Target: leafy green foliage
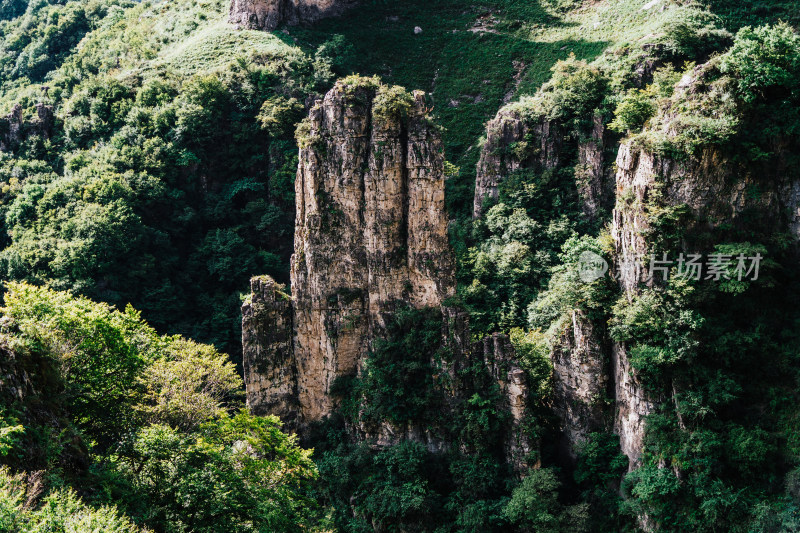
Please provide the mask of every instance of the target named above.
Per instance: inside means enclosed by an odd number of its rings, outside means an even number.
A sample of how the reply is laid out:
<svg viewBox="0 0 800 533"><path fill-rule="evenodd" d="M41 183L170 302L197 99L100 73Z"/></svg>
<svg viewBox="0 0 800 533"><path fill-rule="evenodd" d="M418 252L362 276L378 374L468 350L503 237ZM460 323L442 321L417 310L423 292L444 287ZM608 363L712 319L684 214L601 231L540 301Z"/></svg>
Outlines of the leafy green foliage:
<svg viewBox="0 0 800 533"><path fill-rule="evenodd" d="M68 294L22 284L9 284L5 300L4 314L11 320L12 331L19 331L21 338L31 349L45 352L55 359L65 382L69 384L70 409L79 416L75 421L98 440L107 444L129 427L133 420L132 406L136 400L136 377L152 359L159 339L142 321L138 313L129 307L122 313L106 305L96 303L83 298L76 299Z"/></svg>
<svg viewBox="0 0 800 533"><path fill-rule="evenodd" d="M451 453L431 453L421 444L403 440L397 445L374 451L365 443L356 447L342 443L322 454L318 462L322 482L319 486L321 499L333 506L335 526L344 531L370 531L376 523L391 530L453 532L508 531L509 523L502 510L509 500L504 482L508 474L497 461L486 455L462 456Z"/></svg>
<svg viewBox="0 0 800 533"><path fill-rule="evenodd" d="M384 419L397 423L424 420L437 410L436 389L433 376L432 360L443 356L441 346L441 314L437 308L429 308L421 311L410 308L396 310L385 339L377 339L374 343L372 352L364 364L362 375L355 388L356 397L363 395L365 411L361 414L365 419L375 421Z"/></svg>
<svg viewBox="0 0 800 533"><path fill-rule="evenodd" d="M198 344L175 336L167 341L161 356L144 369L138 381L144 392L144 398L135 407L152 423L160 423L183 429L192 429L206 420L225 417L226 412L223 406L240 394L241 382L234 365L223 357L211 346Z"/></svg>
<svg viewBox="0 0 800 533"><path fill-rule="evenodd" d="M280 422L274 417L256 418L243 411L232 417L204 424L194 433L185 434L165 425L153 425L142 428L110 458L115 471L140 497L127 503L131 512L159 530L221 531L295 531L299 528L313 524L316 518L313 504L302 493L316 475L316 469L310 458L310 452L297 447L295 440L280 431Z"/></svg>
<svg viewBox="0 0 800 533"><path fill-rule="evenodd" d="M631 89L626 96L617 106L615 113L615 119L609 124L609 128L620 133L635 131L639 131L645 124L656 112L656 108L651 96L648 91L639 89Z"/></svg>
<svg viewBox="0 0 800 533"><path fill-rule="evenodd" d="M241 381L232 364L211 346L198 344L176 336L159 336L130 306L123 313L88 299L25 284L9 283L3 321L10 357L5 370L21 376L27 367L37 368L32 390L10 404L16 416L1 417L2 451L10 464L19 465L15 455L24 444L28 467L41 467L38 489L22 509L17 477L0 475L0 519L15 525L10 531L139 531L113 509L101 504L112 504L133 521L161 531L296 531L298 527L316 528L323 520L314 502L307 498L309 485L317 476L310 452L299 447L295 438L282 433L280 421L273 417L256 417L243 412L229 414L241 393ZM76 484L93 495L85 505L69 490L50 490ZM31 512L43 488L47 492L41 507ZM53 371L59 375L48 384L43 378ZM35 389L48 386L46 397Z"/></svg>
<svg viewBox="0 0 800 533"><path fill-rule="evenodd" d="M19 424L11 425L6 425L10 422L17 422L4 419L0 417L0 456L6 456L18 443L20 434L24 433L24 426Z"/></svg>
<svg viewBox="0 0 800 533"><path fill-rule="evenodd" d="M755 28L747 27L743 28L737 33L734 45L725 55L720 66L721 73L732 75L737 81L738 91L744 102L752 102L757 99L771 96L770 92L779 91L786 96L790 95L795 98L800 98L800 81L800 37L787 23L772 27L764 26Z"/></svg>
<svg viewBox="0 0 800 533"><path fill-rule="evenodd" d="M3 86L7 85L7 80L24 80L43 81L47 73L58 67L72 52L74 48L83 37L92 30L100 26L108 16L124 7L130 7L132 3L125 1L91 1L51 2L47 0L34 0L27 3L24 13L19 18L0 22L0 33L3 37L0 48L0 77ZM14 11L18 10L4 4L4 10Z"/></svg>
<svg viewBox="0 0 800 533"><path fill-rule="evenodd" d="M373 105L373 113L375 118L381 121L396 120L401 118L407 116L413 104L413 99L411 94L401 86L391 86L381 85L378 90Z"/></svg>
<svg viewBox="0 0 800 533"><path fill-rule="evenodd" d="M549 120L557 120L576 132L591 124L591 119L605 96L607 81L599 69L575 58L572 54L568 59L556 62L552 69L552 76L531 99L524 98L512 105L512 109L518 107L525 113L543 113Z"/></svg>
<svg viewBox="0 0 800 533"><path fill-rule="evenodd" d="M10 533L74 533L90 531L99 531L111 533L138 533L147 531L138 527L129 519L123 516L113 507L105 506L94 508L87 505L71 490L61 490L47 496L39 508L32 510L26 502L27 492L24 476L10 474L7 468L0 468L0 530Z"/></svg>
<svg viewBox="0 0 800 533"><path fill-rule="evenodd" d="M20 188L5 198L6 227L12 242L2 253L0 268L8 278L50 283L58 288L78 290L85 295L121 306L131 301L159 328L212 341L236 354L239 306L238 292L252 275L266 272L286 279L292 225L294 150L290 140L291 122L298 119L300 88L285 96L278 64L260 65L246 62L231 64L228 70L177 81L152 79L133 87L108 77L91 78L74 89L67 102L61 149L66 168L47 165L26 178ZM0 173L10 181L16 162Z"/></svg>
<svg viewBox="0 0 800 533"><path fill-rule="evenodd" d="M545 329L556 323L555 329L559 329L561 320L575 309L584 311L596 321L603 317L615 291L609 276L605 274L597 279L584 281L581 277L581 255L589 252L597 257L607 257L607 237L578 237L572 236L564 242L559 263L551 269L548 285L528 307L528 322L531 328Z"/></svg>
<svg viewBox="0 0 800 533"><path fill-rule="evenodd" d="M589 514L592 518L594 531L616 531L625 530L631 519L621 513L622 502L618 490L620 479L626 471L629 462L627 457L620 452L619 436L607 433L591 433L589 437L577 450L577 461L573 476L581 493L581 500L589 504Z"/></svg>
<svg viewBox="0 0 800 533"><path fill-rule="evenodd" d="M578 532L587 531L589 517L587 513L588 509L586 504L565 507L558 502L557 493L559 483L555 474L552 470L543 468L531 471L514 491L512 496L505 509L506 514L512 522L528 530L544 533L557 533L563 531L571 531Z"/></svg>
<svg viewBox="0 0 800 533"><path fill-rule="evenodd" d="M631 302L623 295L614 308L614 316L611 322L610 335L617 341L631 343L630 359L632 364L644 379L669 379L670 375L669 369L680 363L690 363L695 356L698 343L698 331L704 321L699 314L691 309L687 301L694 289L684 280L670 280L670 285L666 291L654 290L645 291Z"/></svg>
<svg viewBox="0 0 800 533"><path fill-rule="evenodd" d="M578 230L586 226L580 215L573 173L568 169L555 171L546 171L540 175L525 173L509 176L501 185L500 203L490 208L484 217L476 222L472 231L476 244L459 257L459 269L460 293L471 312L475 330L482 332L521 326L525 323L524 312L527 306L546 285L550 267L556 264L560 245Z"/></svg>

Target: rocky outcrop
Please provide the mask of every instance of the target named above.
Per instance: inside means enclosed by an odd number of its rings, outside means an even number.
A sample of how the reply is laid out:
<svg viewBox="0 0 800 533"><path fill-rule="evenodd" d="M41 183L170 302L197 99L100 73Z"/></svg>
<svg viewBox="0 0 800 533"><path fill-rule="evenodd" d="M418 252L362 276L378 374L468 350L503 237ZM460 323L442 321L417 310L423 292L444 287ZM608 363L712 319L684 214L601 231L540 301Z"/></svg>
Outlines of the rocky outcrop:
<svg viewBox="0 0 800 533"><path fill-rule="evenodd" d="M739 227L758 221L758 230L766 233L783 230L787 226L798 237L799 198L800 182L780 165L769 170L738 165L712 145L704 147L691 157L679 160L664 156L628 141L621 145L618 153L616 182L618 202L613 214L611 232L614 242L621 287L630 300L645 286L652 286L655 281L647 276L652 242L652 206L686 206L689 214L685 229L690 234L700 235L720 226ZM630 365L627 346L615 343L613 350L614 374L616 378L616 410L615 431L620 435L622 450L634 463L641 455L644 426L643 418L655 408L658 392L644 390ZM688 252L702 252L706 244L695 239L685 244L692 247ZM751 194L758 189L759 195Z"/></svg>
<svg viewBox="0 0 800 533"><path fill-rule="evenodd" d="M508 175L523 169L541 171L557 167L560 163L564 133L554 121L549 120L542 116L535 118L526 117L518 105L513 104L500 110L495 118L487 124L486 140L478 163L474 196L473 216L478 218L484 210L484 203L497 200L499 192L499 185Z"/></svg>
<svg viewBox="0 0 800 533"><path fill-rule="evenodd" d="M520 102L504 107L487 126L487 135L477 168L473 213L476 218L481 216L487 203L498 200L501 183L511 174L521 171L540 173L574 164L576 188L584 214L591 219L596 219L610 208L613 197L613 175L606 154L610 142L601 116L594 116L590 128L578 135L535 111L535 104ZM602 336L578 310L572 314L573 321L555 343L551 354L554 365L554 409L561 421L562 442L559 449L573 462L576 457L576 447L586 440L591 432L609 429L606 399L610 380L608 364L610 359ZM510 375L506 383L514 383Z"/></svg>
<svg viewBox="0 0 800 533"><path fill-rule="evenodd" d="M330 413L335 405L329 391L336 378L356 375L373 339L383 334L386 321L398 304L420 307L437 306L455 291L454 264L447 237L447 219L444 202L443 151L438 129L428 121L423 93L396 93L370 79L350 78L338 84L312 107L301 149L296 184L297 220L291 270L292 298L292 343L288 351L287 306L275 296L274 286L254 282L254 299L243 307L243 339L248 384L248 401L252 409L273 412L295 412L303 424L318 420ZM294 380L294 387L276 384Z"/></svg>
<svg viewBox="0 0 800 533"><path fill-rule="evenodd" d="M4 337L0 337L0 398L2 398L4 404L9 405L14 402L23 401L30 396L36 394L35 386L31 380L31 376L25 367L24 358L9 347L9 340Z"/></svg>
<svg viewBox="0 0 800 533"><path fill-rule="evenodd" d="M238 28L271 31L283 24L295 25L312 23L322 18L339 15L355 4L355 0L231 0L229 15L229 21Z"/></svg>
<svg viewBox="0 0 800 533"><path fill-rule="evenodd" d="M615 402L615 411L613 429L615 434L619 435L621 451L628 457L630 470L638 465L643 450L645 425L646 416L653 412L657 404L654 392L646 389L642 384L630 363L627 346L621 343L614 343L612 347L612 355L613 373L615 380L614 398Z"/></svg>
<svg viewBox="0 0 800 533"><path fill-rule="evenodd" d="M444 349L430 354L435 384L445 412L459 412L476 391L497 386L501 394L496 408L511 415L503 435L494 435L514 470L522 476L537 446L526 433L528 385L526 373L518 365L509 338L498 334L473 343L467 312L444 304L455 291L454 262L448 241L444 191L443 152L439 129L429 121L424 94L386 87L369 78L350 78L341 81L311 108L308 121L299 129L300 157L296 181L296 217L295 250L291 264L291 298L268 276L251 279L251 297L243 304L243 357L248 408L258 414L278 414L291 429L300 430L332 413L337 407L332 386L340 378L358 375L375 339L386 336L389 322L400 305L421 308L439 307L442 314L441 345ZM347 425L355 439L370 442L379 449L408 439L423 444L434 454L454 448L470 454L469 444L460 442L447 416L445 425L419 419L396 422L356 416Z"/></svg>
<svg viewBox="0 0 800 533"><path fill-rule="evenodd" d="M601 116L595 115L592 121L592 128L590 133L578 142L578 160L575 170L575 174L577 189L582 201L582 211L590 219L598 219L602 213L607 213L613 204L614 192L614 176L609 164L610 162L606 156L606 151L610 143L608 139L608 134Z"/></svg>
<svg viewBox="0 0 800 533"><path fill-rule="evenodd" d="M610 378L605 346L602 342L603 337L581 311L575 310L570 313L570 319L565 323L560 337L554 344L551 356L553 367L553 406L561 424L562 443L560 447L562 453L573 461L577 458L576 449L586 441L591 433L610 429L608 413L608 389Z"/></svg>
<svg viewBox="0 0 800 533"><path fill-rule="evenodd" d="M32 136L38 136L45 139L49 139L53 124L54 117L52 107L40 103L36 105L36 117L30 120L24 120L22 106L18 104L14 106L9 114L4 117L0 117L0 151L10 151L14 150L27 139Z"/></svg>
<svg viewBox="0 0 800 533"><path fill-rule="evenodd" d="M376 105L376 86L338 84L310 112L309 142L301 151L296 183L297 220L291 273L295 315L295 355L298 371L298 395L304 419L317 420L329 412L332 406L328 390L337 377L356 374L359 363L368 351L371 339L382 333L385 320L399 302L417 307L437 306L454 292L454 264L447 237L447 217L445 212L442 143L437 129L428 121L423 93L415 92L405 117L398 113L385 116Z"/></svg>
<svg viewBox="0 0 800 533"><path fill-rule="evenodd" d="M681 220L682 246L687 253L707 252L715 242L708 242L708 236L720 232L743 230L749 235L770 235L788 230L800 238L800 175L790 162L789 155L796 151L790 139L775 139L770 147L774 156L766 163L738 158L722 143L705 143L679 158L632 139L621 143L616 161L616 203L611 228L621 288L630 301L645 287L652 287L658 280L648 279L649 254L657 237L653 227L659 213L679 206L686 211L685 220ZM643 388L629 360L627 345L615 344L613 348L616 406L615 430L620 434L623 452L634 462L641 456L645 416L674 391L650 391ZM702 99L707 91L706 79L715 76L713 64L698 66L677 84L673 102ZM667 141L678 143L681 124L680 105L665 107L657 118L654 134Z"/></svg>
<svg viewBox="0 0 800 533"><path fill-rule="evenodd" d="M528 468L537 467L539 463L531 464L529 460L531 453L537 449L537 443L533 442L525 427L525 423L529 415L528 406L529 386L526 373L518 364L513 346L508 336L496 333L485 338L473 345L473 353L483 358L483 363L498 386L503 400L502 411L510 413L510 421L504 440L504 451L506 460L518 475L523 474Z"/></svg>
<svg viewBox="0 0 800 533"><path fill-rule="evenodd" d="M500 184L510 175L523 170L538 173L573 164L577 191L582 200L582 208L585 215L594 220L613 203L613 175L610 171L605 152L608 145L607 132L601 116L593 116L591 127L577 136L566 129L557 121L548 119L543 115L525 108L525 103L520 102L504 107L487 125L486 141L483 146L477 168L473 207L473 216L478 219L485 210L484 204L498 200Z"/></svg>
<svg viewBox="0 0 800 533"><path fill-rule="evenodd" d="M259 276L251 279L251 295L242 307L242 321L243 365L248 408L256 415L274 414L291 426L297 412L297 379L293 353L293 310L290 296L285 292L285 288L267 276Z"/></svg>

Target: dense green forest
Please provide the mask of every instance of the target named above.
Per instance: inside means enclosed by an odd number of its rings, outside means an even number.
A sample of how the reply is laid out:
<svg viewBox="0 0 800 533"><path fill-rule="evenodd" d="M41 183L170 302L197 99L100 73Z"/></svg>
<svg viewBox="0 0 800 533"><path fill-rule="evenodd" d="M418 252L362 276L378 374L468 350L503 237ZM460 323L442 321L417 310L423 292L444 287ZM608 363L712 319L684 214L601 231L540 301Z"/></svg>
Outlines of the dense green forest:
<svg viewBox="0 0 800 533"><path fill-rule="evenodd" d="M611 204L587 218L576 183L578 146L598 116L609 129L611 161L621 140L683 162L712 147L744 176L800 173L800 10L794 0L661 0L668 9L646 9L644 0L403 0L366 0L342 17L268 32L233 28L226 0L3 0L0 6L0 117L18 109L25 127L17 136L0 122L0 278L5 282L0 335L0 532L535 531L800 532L800 294L795 237L759 212L743 223L712 225L654 195L646 206L653 253L704 252L767 257L757 281L668 280L628 298L607 278L583 284L578 271L582 251L611 257ZM477 367L462 370L475 394L444 420L431 361L441 355L439 310L400 309L358 376L335 384L340 409L300 442L275 416L253 416L244 407L240 310L251 276L267 274L287 284L293 246L298 123L338 78L357 73L428 93L445 144L450 243L457 261L457 304L469 313L474 336L507 332L531 385L529 432L539 444L537 467L521 477L504 463L497 439L508 415L497 408L498 392ZM570 468L557 457L549 351L573 309L602 325L604 340L629 345L632 364L648 388L669 399L648 417L642 465L630 472L616 434L594 432ZM531 121L543 116L561 126L570 157L545 172L522 169L505 179L481 218L472 219L475 176L488 122L504 105ZM461 445L443 455L411 441L383 449L353 440L346 429L359 417L377 420L412 419L443 429ZM685 76L700 76L702 91L677 90ZM537 148L520 141L510 149L522 160ZM760 199L768 185L754 183L741 194ZM655 66L645 83L636 71L643 63ZM617 196L617 208L639 200Z"/></svg>

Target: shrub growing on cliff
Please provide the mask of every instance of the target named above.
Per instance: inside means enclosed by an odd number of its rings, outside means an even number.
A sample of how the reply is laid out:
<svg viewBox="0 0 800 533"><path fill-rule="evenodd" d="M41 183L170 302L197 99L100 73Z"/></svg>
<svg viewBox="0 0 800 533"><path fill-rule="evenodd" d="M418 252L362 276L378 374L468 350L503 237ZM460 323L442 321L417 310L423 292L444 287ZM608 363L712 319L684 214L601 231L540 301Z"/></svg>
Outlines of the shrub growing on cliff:
<svg viewBox="0 0 800 533"><path fill-rule="evenodd" d="M505 513L512 522L525 530L535 531L539 533L559 533L567 531L578 533L587 531L589 523L588 504L580 504L572 506L565 506L558 502L558 491L560 484L555 474L551 469L542 468L530 471L519 486L514 490L511 498L505 509Z"/></svg>
<svg viewBox="0 0 800 533"><path fill-rule="evenodd" d="M772 96L789 96L795 99L800 98L800 36L793 28L786 24L780 24L775 26L747 27L741 29L737 34L733 47L723 56L720 69L724 73L729 74L735 78L740 96L747 102Z"/></svg>
<svg viewBox="0 0 800 533"><path fill-rule="evenodd" d="M376 120L383 122L400 120L408 116L413 104L413 97L405 88L395 85L396 86L381 85L378 89L376 96L373 102L373 114Z"/></svg>
<svg viewBox="0 0 800 533"><path fill-rule="evenodd" d="M613 121L609 124L609 128L619 133L634 132L639 131L654 114L656 110L656 106L653 100L653 95L648 90L635 89L631 89L622 101L618 104L614 113L615 117Z"/></svg>
<svg viewBox="0 0 800 533"><path fill-rule="evenodd" d="M656 289L645 290L629 302L625 296L619 299L613 310L613 316L610 322L610 333L613 339L620 342L626 342L629 348L631 364L638 371L641 378L654 388L657 383L668 383L676 366L690 363L697 355L699 331L703 323L703 317L691 307L691 300L694 289L687 281L678 279L670 282L666 290Z"/></svg>
<svg viewBox="0 0 800 533"><path fill-rule="evenodd" d="M540 92L536 95L537 107L550 119L560 121L576 131L590 124L593 115L604 98L607 80L599 69L575 58L572 54L569 59L557 62L552 70L553 74L551 79L543 85Z"/></svg>
<svg viewBox="0 0 800 533"><path fill-rule="evenodd" d="M355 388L356 398L363 396L364 417L370 421L388 420L397 424L402 424L409 420L422 421L435 414L438 398L433 376L432 360L443 355L441 343L441 314L438 308L428 308L421 310L399 307L388 327L386 338L374 341L373 349L365 363L361 379Z"/></svg>

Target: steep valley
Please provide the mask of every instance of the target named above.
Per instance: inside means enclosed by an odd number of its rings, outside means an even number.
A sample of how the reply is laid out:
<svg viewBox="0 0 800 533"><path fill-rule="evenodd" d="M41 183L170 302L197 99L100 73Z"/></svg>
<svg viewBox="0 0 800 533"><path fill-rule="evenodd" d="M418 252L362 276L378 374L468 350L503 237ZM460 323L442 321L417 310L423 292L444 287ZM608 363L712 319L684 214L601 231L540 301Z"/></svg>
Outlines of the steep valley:
<svg viewBox="0 0 800 533"><path fill-rule="evenodd" d="M0 7L0 272L6 285L0 336L0 531L657 532L788 532L800 530L800 351L797 262L800 233L800 12L790 1L601 0L360 1L330 0L18 1Z"/></svg>

